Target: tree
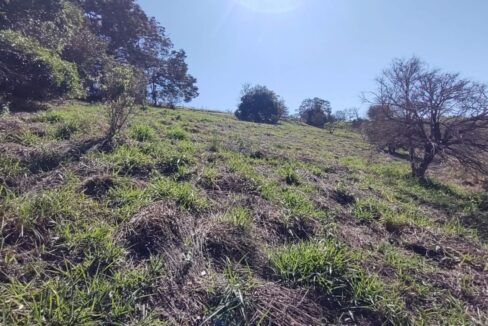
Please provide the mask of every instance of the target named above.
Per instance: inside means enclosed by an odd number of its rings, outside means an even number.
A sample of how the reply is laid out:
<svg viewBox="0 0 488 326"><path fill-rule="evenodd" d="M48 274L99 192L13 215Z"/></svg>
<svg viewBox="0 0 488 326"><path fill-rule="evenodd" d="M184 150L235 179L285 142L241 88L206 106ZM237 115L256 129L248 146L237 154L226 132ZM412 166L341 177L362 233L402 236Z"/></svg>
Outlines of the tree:
<svg viewBox="0 0 488 326"><path fill-rule="evenodd" d="M287 110L284 102L276 93L264 86L258 85L252 87L249 85L245 85L241 93L241 101L235 113L236 117L240 120L250 121L260 123L276 124L282 117L286 115Z"/></svg>
<svg viewBox="0 0 488 326"><path fill-rule="evenodd" d="M376 117L369 123L371 128L378 132L382 130L385 137L407 148L411 167L412 176L423 179L428 168L435 158L448 159L455 159L465 166L473 168L484 173L488 173L488 99L486 85L460 78L458 74L446 73L428 68L425 64L416 57L406 60L395 60L392 64L377 80L378 89L373 95L373 101L376 105Z"/></svg>
<svg viewBox="0 0 488 326"><path fill-rule="evenodd" d="M185 51L174 50L171 41L165 34L165 29L153 18L149 18L135 0L1 0L0 4L0 31L5 32L13 32L29 41L47 55L40 58L45 61L46 57L59 59L63 67L68 63L73 63L88 100L102 100L104 96L102 83L104 75L114 62L125 65L131 65L137 72L138 78L145 81L145 86L137 96L136 101L142 104L147 97L158 103L176 103L180 101L189 101L199 95L195 78L188 73ZM12 57L12 51L8 49L0 49L4 55L0 57L0 78L6 85L17 77L9 74L30 68L30 74L35 74L36 63L30 64L27 60L19 67L22 60L33 59L32 54L20 56L19 52L15 61ZM48 100L66 95L59 92L45 92L45 84L33 94L20 82L15 82L8 85L9 89L0 88L0 97L7 101L12 93L21 93L26 101ZM31 80L35 82L40 80L31 77L22 79L25 82ZM46 80L46 69L40 67L41 72ZM59 74L52 77L59 81ZM16 88L23 86L23 90ZM5 56L7 50L10 54Z"/></svg>
<svg viewBox="0 0 488 326"><path fill-rule="evenodd" d="M106 50L108 55L115 58L119 63L130 64L139 69L143 70L147 84L147 88L143 93L146 98L156 104L168 104L173 105L181 101L188 102L199 95L195 78L188 73L188 67L186 63L186 53L182 50L173 50L173 45L171 41L165 34L165 29L153 18L149 18L139 5L133 0L77 0L84 10L88 28L95 35L106 42Z"/></svg>
<svg viewBox="0 0 488 326"><path fill-rule="evenodd" d="M64 97L77 97L82 95L82 91L78 74L75 64L62 60L59 55L52 51L41 46L37 40L24 36L17 32L10 30L0 31L0 96L7 102L13 103L13 107L22 108L31 101L44 101Z"/></svg>
<svg viewBox="0 0 488 326"><path fill-rule="evenodd" d="M337 121L347 121L347 112L344 110L337 110L333 115L334 120Z"/></svg>
<svg viewBox="0 0 488 326"><path fill-rule="evenodd" d="M402 124L397 121L394 121L388 118L392 113L389 111L391 110L388 106L376 105L371 105L367 113L368 120L364 124L362 130L368 141L376 145L379 150L387 149L390 154L395 154L397 149L407 142L406 134L403 133Z"/></svg>
<svg viewBox="0 0 488 326"><path fill-rule="evenodd" d="M299 108L299 115L302 121L310 125L317 127L323 127L325 123L331 121L332 114L331 113L331 106L329 101L324 100L316 97L312 99L305 99L302 103Z"/></svg>

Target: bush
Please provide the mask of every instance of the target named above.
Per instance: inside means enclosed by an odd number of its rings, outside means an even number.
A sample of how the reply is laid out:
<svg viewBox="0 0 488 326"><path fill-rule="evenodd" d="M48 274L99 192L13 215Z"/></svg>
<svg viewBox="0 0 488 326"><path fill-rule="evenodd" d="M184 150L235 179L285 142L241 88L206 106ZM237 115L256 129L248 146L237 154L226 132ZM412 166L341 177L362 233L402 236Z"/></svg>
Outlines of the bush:
<svg viewBox="0 0 488 326"><path fill-rule="evenodd" d="M332 119L330 102L316 97L312 99L307 99L303 101L299 109L299 115L301 120L307 124L317 127L323 127L326 122L332 122Z"/></svg>
<svg viewBox="0 0 488 326"><path fill-rule="evenodd" d="M126 125L130 117L134 113L137 94L140 90L140 80L138 77L138 72L130 66L121 64L115 64L106 71L103 78L103 89L104 99L107 104L107 109L109 124L109 128L107 132L105 144L110 148L113 144L113 139Z"/></svg>
<svg viewBox="0 0 488 326"><path fill-rule="evenodd" d="M63 60L55 53L43 47L35 40L24 36L17 32L9 30L0 31L0 67L3 73L0 77L0 95L7 101L11 101L13 109L16 107L23 108L26 102L35 101L44 101L62 97L76 97L82 95L81 86L76 65Z"/></svg>
<svg viewBox="0 0 488 326"><path fill-rule="evenodd" d="M258 85L252 87L245 85L241 93L241 101L235 115L239 120L250 121L260 123L276 124L286 113L286 107L283 100L274 92L264 86Z"/></svg>

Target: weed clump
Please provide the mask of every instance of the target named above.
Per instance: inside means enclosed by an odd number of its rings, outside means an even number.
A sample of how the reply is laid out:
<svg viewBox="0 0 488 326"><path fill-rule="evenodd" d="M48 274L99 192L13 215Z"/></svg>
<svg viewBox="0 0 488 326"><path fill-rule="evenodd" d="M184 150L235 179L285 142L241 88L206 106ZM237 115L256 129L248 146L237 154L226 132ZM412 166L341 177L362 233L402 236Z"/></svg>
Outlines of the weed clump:
<svg viewBox="0 0 488 326"><path fill-rule="evenodd" d="M189 139L189 136L187 132L180 127L173 127L168 131L167 135L169 139L178 140L185 140Z"/></svg>
<svg viewBox="0 0 488 326"><path fill-rule="evenodd" d="M63 140L67 140L71 139L74 134L80 130L80 128L79 124L70 121L70 122L63 123L56 129L55 134L54 133L56 139Z"/></svg>
<svg viewBox="0 0 488 326"><path fill-rule="evenodd" d="M370 222L374 220L379 220L382 216L382 208L379 203L375 201L370 199L364 200L359 200L355 202L352 212L355 217L361 220L366 222Z"/></svg>
<svg viewBox="0 0 488 326"><path fill-rule="evenodd" d="M154 139L156 135L156 131L152 128L146 125L135 125L135 126L131 128L130 134L132 138L138 141L143 142L150 141Z"/></svg>

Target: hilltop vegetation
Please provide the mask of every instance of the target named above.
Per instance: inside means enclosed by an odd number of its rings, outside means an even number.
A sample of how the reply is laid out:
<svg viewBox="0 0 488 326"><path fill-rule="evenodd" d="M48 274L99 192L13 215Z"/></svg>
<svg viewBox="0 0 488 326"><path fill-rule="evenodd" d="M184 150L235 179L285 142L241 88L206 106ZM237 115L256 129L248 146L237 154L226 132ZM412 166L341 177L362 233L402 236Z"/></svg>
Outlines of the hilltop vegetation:
<svg viewBox="0 0 488 326"><path fill-rule="evenodd" d="M406 324L445 325L484 324L488 323L487 200L458 166L449 171L435 162L425 183L409 177L409 162L373 150L360 135L346 126L333 133L294 122L266 125L237 121L232 115L191 110L139 109L125 132L116 135L111 149L98 146L108 127L100 117L104 111L102 106L73 103L37 113L8 115L0 119L0 218L0 306L3 324L120 324L165 325L234 324L315 325L323 323L354 324Z"/></svg>

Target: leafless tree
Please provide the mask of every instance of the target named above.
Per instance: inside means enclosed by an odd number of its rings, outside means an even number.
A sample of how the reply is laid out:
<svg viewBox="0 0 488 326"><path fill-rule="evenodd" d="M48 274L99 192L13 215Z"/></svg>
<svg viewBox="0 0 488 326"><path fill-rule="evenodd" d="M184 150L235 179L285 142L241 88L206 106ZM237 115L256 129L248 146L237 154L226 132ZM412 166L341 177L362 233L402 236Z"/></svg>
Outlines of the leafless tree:
<svg viewBox="0 0 488 326"><path fill-rule="evenodd" d="M383 131L383 137L377 137L390 141L407 149L411 166L412 176L423 179L430 164L438 157L442 159L454 158L467 167L473 168L484 173L488 173L488 100L486 85L460 78L458 74L445 73L438 70L429 69L419 58L414 57L407 60L395 60L389 68L385 70L377 80L377 90L370 101L378 108L382 108L382 112L368 123L367 128L379 135ZM374 142L374 137L367 137Z"/></svg>

